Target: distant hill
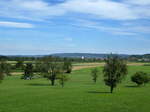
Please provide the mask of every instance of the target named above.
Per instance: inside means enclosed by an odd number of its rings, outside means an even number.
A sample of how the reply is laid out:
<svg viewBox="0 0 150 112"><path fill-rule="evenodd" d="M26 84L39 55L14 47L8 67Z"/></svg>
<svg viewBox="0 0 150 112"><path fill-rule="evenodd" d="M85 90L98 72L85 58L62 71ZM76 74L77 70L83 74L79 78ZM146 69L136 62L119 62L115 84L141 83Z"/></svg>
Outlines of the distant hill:
<svg viewBox="0 0 150 112"><path fill-rule="evenodd" d="M51 56L65 57L75 58L79 58L83 57L88 58L105 58L109 55L107 54L103 54L89 53L57 53L55 54L51 54ZM120 56L125 58L130 56L129 55L123 54L117 54Z"/></svg>
<svg viewBox="0 0 150 112"><path fill-rule="evenodd" d="M110 54L104 54L90 53L54 53L56 54L42 55L0 55L0 58L5 58L5 59L9 57L32 57L36 58L38 57L41 58L39 57L50 56L65 57L70 58L82 58L80 57L89 58L105 58ZM150 54L135 55L121 54L116 54L119 55L119 56L124 58L135 59L150 59Z"/></svg>
<svg viewBox="0 0 150 112"><path fill-rule="evenodd" d="M146 54L142 55L130 55L130 58L149 58L150 60L150 54Z"/></svg>

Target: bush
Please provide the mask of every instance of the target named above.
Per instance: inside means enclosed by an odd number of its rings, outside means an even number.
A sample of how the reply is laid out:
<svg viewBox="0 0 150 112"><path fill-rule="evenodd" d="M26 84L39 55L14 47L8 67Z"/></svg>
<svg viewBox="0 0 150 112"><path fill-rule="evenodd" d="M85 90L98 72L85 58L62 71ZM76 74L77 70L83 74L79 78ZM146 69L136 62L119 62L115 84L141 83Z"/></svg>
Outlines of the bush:
<svg viewBox="0 0 150 112"><path fill-rule="evenodd" d="M145 84L149 82L150 80L150 78L148 74L140 71L141 72L136 72L131 78L132 82L134 82L139 86L143 84Z"/></svg>

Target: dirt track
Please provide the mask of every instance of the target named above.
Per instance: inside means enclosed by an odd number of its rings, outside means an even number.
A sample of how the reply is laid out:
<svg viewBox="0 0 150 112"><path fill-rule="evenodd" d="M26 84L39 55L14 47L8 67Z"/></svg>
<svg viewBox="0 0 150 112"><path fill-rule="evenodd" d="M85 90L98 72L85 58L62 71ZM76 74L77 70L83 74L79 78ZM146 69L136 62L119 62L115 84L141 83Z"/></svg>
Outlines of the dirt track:
<svg viewBox="0 0 150 112"><path fill-rule="evenodd" d="M104 66L106 64L104 63L89 63L85 64L76 66L73 66L73 70L78 70L86 68L91 68L100 66ZM141 66L145 64L143 63L129 63L126 65L131 66Z"/></svg>

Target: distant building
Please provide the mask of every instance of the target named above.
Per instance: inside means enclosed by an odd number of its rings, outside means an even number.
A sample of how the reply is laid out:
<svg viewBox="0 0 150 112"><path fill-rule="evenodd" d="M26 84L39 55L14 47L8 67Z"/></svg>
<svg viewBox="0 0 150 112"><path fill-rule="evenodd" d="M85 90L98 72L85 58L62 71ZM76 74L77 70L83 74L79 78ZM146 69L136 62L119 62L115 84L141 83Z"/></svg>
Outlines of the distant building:
<svg viewBox="0 0 150 112"><path fill-rule="evenodd" d="M86 58L84 57L83 55L81 58L82 60Z"/></svg>

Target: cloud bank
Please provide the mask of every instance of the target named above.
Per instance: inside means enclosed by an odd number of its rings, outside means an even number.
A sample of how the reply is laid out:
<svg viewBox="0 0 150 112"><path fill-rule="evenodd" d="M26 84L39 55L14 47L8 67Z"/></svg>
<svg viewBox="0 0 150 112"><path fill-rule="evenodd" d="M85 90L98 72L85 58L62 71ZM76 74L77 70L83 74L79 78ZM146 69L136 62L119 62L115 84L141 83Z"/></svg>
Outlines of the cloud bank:
<svg viewBox="0 0 150 112"><path fill-rule="evenodd" d="M54 4L50 2L47 2L43 0L1 0L0 3L0 15L4 17L21 18L25 19L38 20L42 20L49 19L49 17L59 16L63 16L68 14L71 13L76 13L87 14L91 16L93 16L100 19L104 19L121 20L128 20L145 19L149 19L150 17L150 1L148 0L123 0L119 2L112 0L63 0L59 1L61 0L55 0L60 2Z"/></svg>

